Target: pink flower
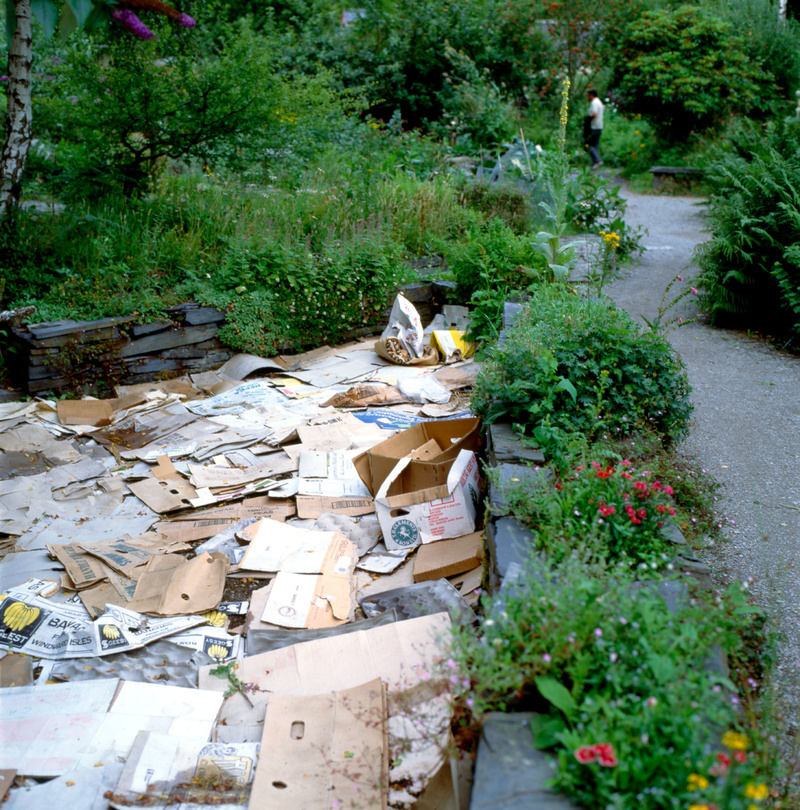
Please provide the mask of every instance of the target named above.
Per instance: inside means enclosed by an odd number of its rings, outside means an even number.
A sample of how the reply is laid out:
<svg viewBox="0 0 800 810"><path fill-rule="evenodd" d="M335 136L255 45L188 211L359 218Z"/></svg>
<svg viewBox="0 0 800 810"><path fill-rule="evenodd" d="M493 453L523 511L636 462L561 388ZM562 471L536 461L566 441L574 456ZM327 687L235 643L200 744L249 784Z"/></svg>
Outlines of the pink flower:
<svg viewBox="0 0 800 810"><path fill-rule="evenodd" d="M454 659L451 658L446 661L446 665L447 667L452 669L456 668L457 665Z"/></svg>
<svg viewBox="0 0 800 810"><path fill-rule="evenodd" d="M694 287L692 287L691 290L694 295L698 295L698 289Z"/></svg>
<svg viewBox="0 0 800 810"><path fill-rule="evenodd" d="M682 282L683 280L682 276L679 275L677 278L679 282Z"/></svg>
<svg viewBox="0 0 800 810"><path fill-rule="evenodd" d="M606 767L615 767L618 763L615 752L611 744L601 744L599 743L594 746L600 765Z"/></svg>
<svg viewBox="0 0 800 810"><path fill-rule="evenodd" d="M550 663L552 659L550 655L546 653L542 656L545 663Z"/></svg>
<svg viewBox="0 0 800 810"><path fill-rule="evenodd" d="M596 760L597 756L594 746L583 746L573 752L576 758L581 764L588 764Z"/></svg>
<svg viewBox="0 0 800 810"><path fill-rule="evenodd" d="M142 39L146 40L155 38L155 34L143 23L139 19L133 12L127 9L118 9L112 12L111 17L130 33Z"/></svg>

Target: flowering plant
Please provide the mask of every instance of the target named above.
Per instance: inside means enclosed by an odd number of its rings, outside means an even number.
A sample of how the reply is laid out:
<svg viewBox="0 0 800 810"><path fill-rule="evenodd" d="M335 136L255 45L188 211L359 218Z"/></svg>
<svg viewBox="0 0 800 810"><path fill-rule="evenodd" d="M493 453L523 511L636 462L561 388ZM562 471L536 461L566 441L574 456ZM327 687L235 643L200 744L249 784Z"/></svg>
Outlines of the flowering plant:
<svg viewBox="0 0 800 810"><path fill-rule="evenodd" d="M668 545L662 531L665 523L677 513L671 499L674 490L668 485L663 485L647 471L637 472L630 461L623 460L616 466L604 466L596 462L575 469L572 476L562 479L557 494L550 499L549 526L540 535L549 544L554 538L567 549L579 544L588 548L594 557L602 560L654 568L662 567L667 557Z"/></svg>

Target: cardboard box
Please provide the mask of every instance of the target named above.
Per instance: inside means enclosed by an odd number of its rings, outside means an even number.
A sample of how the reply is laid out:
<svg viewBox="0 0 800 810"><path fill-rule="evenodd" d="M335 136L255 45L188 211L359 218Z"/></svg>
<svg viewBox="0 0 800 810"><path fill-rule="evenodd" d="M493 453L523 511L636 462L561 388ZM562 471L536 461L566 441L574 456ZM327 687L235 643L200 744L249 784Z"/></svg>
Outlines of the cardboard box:
<svg viewBox="0 0 800 810"><path fill-rule="evenodd" d="M463 537L448 539L424 545L419 550L414 560L414 569L413 574L414 582L420 582L453 576L473 569L481 565L484 551L483 532L478 532Z"/></svg>
<svg viewBox="0 0 800 810"><path fill-rule="evenodd" d="M478 521L480 501L480 478L478 461L474 453L468 450L461 450L454 462L441 464L421 464L410 459L401 459L385 480L374 499L377 514L387 549L407 548L441 539L459 537L474 532Z"/></svg>
<svg viewBox="0 0 800 810"><path fill-rule="evenodd" d="M439 476L437 485L444 483L450 464L462 450L468 450L476 454L480 446L480 418L467 418L429 422L421 422L399 433L356 457L353 462L360 477L373 496L380 490L386 479L394 469L398 461L424 449L424 457L413 461L414 469L422 473L424 469L427 478ZM435 441L442 451L430 455L431 441Z"/></svg>

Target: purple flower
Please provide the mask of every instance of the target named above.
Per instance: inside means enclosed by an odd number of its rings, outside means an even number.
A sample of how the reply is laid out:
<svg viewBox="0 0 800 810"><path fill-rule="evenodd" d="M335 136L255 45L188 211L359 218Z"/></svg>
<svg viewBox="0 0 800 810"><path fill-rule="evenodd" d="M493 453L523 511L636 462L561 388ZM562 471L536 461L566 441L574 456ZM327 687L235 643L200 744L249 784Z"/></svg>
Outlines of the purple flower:
<svg viewBox="0 0 800 810"><path fill-rule="evenodd" d="M593 631L596 638L600 638L603 636L603 632L601 628L597 628Z"/></svg>
<svg viewBox="0 0 800 810"><path fill-rule="evenodd" d="M552 659L550 655L546 653L543 655L543 659L545 663L550 663Z"/></svg>
<svg viewBox="0 0 800 810"><path fill-rule="evenodd" d="M446 666L451 669L456 668L457 665L455 660L451 658L449 658L446 662Z"/></svg>
<svg viewBox="0 0 800 810"><path fill-rule="evenodd" d="M196 22L194 18L186 14L182 13L177 21L180 26L187 28L192 28L196 26Z"/></svg>
<svg viewBox="0 0 800 810"><path fill-rule="evenodd" d="M143 23L139 19L133 12L127 9L116 9L111 15L114 20L130 33L144 40L155 38L155 34Z"/></svg>
<svg viewBox="0 0 800 810"><path fill-rule="evenodd" d="M6 76L5 74L1 76L0 77L0 82L7 82L9 78L7 74Z"/></svg>

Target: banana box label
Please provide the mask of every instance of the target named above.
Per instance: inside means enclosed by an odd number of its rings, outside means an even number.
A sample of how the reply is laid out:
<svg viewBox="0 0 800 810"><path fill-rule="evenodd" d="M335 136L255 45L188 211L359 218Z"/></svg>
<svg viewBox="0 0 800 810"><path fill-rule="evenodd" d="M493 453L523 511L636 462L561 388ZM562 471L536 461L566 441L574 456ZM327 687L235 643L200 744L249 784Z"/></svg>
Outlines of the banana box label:
<svg viewBox="0 0 800 810"><path fill-rule="evenodd" d="M112 604L107 604L105 613L94 622L82 603L56 601L38 595L53 589L53 583L43 580L32 579L0 594L0 648L52 660L108 655L123 649L137 649L155 640L208 623L208 618L196 615L155 618Z"/></svg>
<svg viewBox="0 0 800 810"><path fill-rule="evenodd" d="M0 602L0 645L7 646L11 649L17 650L25 646L39 627L50 616L50 611L26 603L17 599L9 597Z"/></svg>

